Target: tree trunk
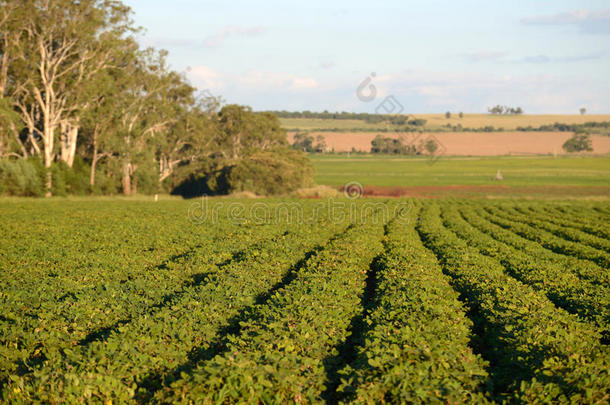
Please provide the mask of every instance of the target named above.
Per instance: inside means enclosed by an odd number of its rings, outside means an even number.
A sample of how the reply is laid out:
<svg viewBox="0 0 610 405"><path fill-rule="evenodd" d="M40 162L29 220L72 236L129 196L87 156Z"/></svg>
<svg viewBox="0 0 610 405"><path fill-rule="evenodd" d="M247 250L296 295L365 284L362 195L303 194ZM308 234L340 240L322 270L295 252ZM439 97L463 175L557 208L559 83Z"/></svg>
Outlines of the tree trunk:
<svg viewBox="0 0 610 405"><path fill-rule="evenodd" d="M93 187L95 186L95 174L96 166L98 159L97 138L97 130L94 130L93 137L93 154L91 166L90 171L90 186L92 190L90 191L93 191Z"/></svg>
<svg viewBox="0 0 610 405"><path fill-rule="evenodd" d="M43 130L44 160L44 164L47 172L46 175L46 182L45 186L46 192L45 197L52 197L52 178L51 167L53 160L54 134L54 130L49 124L45 125Z"/></svg>
<svg viewBox="0 0 610 405"><path fill-rule="evenodd" d="M123 194L127 196L130 195L131 191L131 164L127 162L123 164L122 186Z"/></svg>
<svg viewBox="0 0 610 405"><path fill-rule="evenodd" d="M60 157L69 167L73 166L76 150L79 126L64 121L60 124L61 130L61 146Z"/></svg>

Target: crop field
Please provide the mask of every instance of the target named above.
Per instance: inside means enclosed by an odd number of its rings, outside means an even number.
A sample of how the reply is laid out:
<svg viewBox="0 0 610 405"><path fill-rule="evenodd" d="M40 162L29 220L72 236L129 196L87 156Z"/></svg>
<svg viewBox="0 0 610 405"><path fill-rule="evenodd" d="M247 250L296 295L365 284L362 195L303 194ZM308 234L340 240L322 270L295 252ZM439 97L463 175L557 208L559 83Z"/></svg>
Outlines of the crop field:
<svg viewBox="0 0 610 405"><path fill-rule="evenodd" d="M401 139L408 144L412 142L416 143L420 140L432 139L440 145L445 156L506 156L567 155L561 146L572 136L572 132L495 132L491 133L479 132L442 132L436 133L426 132L421 133L397 132L382 134L388 138ZM372 142L379 133L373 132L325 132L321 131L308 133L315 138L319 136L324 137L327 151L336 153L371 152ZM610 136L598 135L591 135L593 154L598 155L610 155ZM295 133L288 133L287 140L293 144Z"/></svg>
<svg viewBox="0 0 610 405"><path fill-rule="evenodd" d="M587 122L601 122L610 121L610 115L563 115L555 114L537 115L533 114L513 115L465 114L461 118L454 111L451 118L446 118L444 114L417 114L408 116L426 119L425 129L431 131L439 130L448 124L455 127L459 124L465 128L480 128L491 126L509 131L513 131L520 127L539 127L545 125L551 125L555 123L571 124L583 124ZM282 126L289 130L309 131L320 130L381 130L394 129L393 125L386 123L370 123L363 120L318 119L314 118L280 118Z"/></svg>
<svg viewBox="0 0 610 405"><path fill-rule="evenodd" d="M549 196L558 194L563 197L576 196L610 196L610 157L554 157L550 156L530 157L452 157L440 156L435 161L427 157L403 157L355 154L350 156L342 155L311 155L316 172L315 179L317 183L339 187L351 181L356 181L365 186L398 187L418 187L435 188L442 192L449 192L453 194L466 186L466 190L477 189L483 192L495 190L505 195L545 194ZM499 181L495 179L498 169L503 176L503 180Z"/></svg>
<svg viewBox="0 0 610 405"><path fill-rule="evenodd" d="M0 398L7 403L384 403L603 403L610 402L610 204L600 201L357 199L302 200L278 199L124 200L92 199L0 200Z"/></svg>

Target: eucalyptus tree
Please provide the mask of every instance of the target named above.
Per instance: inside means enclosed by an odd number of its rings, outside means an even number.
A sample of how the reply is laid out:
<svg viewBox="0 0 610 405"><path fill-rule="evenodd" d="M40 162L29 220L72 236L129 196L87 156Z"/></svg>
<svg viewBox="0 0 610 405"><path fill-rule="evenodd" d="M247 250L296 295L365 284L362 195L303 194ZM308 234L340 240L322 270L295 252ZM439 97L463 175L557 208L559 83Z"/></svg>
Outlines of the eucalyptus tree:
<svg viewBox="0 0 610 405"><path fill-rule="evenodd" d="M118 1L108 0L19 0L22 12L20 26L15 28L21 32L15 63L15 78L16 87L13 99L29 127L41 140L44 165L48 170L58 153L71 166L75 154L81 113L91 105L91 90L88 86L100 72L110 67L113 43L131 30L130 9ZM48 196L51 189L51 175L49 171L46 184Z"/></svg>

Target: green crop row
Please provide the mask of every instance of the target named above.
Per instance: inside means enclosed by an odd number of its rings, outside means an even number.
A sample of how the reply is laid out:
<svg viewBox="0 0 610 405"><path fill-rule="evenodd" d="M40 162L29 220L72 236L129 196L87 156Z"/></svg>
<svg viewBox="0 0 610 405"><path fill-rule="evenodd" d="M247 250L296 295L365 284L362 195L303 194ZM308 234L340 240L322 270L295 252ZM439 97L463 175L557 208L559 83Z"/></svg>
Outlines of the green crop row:
<svg viewBox="0 0 610 405"><path fill-rule="evenodd" d="M152 389L176 368L188 362L195 348L201 351L212 346L213 339L222 327L227 327L232 317L237 317L246 307L254 304L259 297L283 279L301 256L329 237L335 228L324 222L317 226L290 226L289 231L276 226L273 239L261 238L266 232L260 232L260 241L244 248L237 255L221 264L210 265L204 261L200 264L198 281L173 297L159 303L153 311L111 331L108 335L84 345L51 353L43 365L24 377L12 378L7 391L10 399L16 401L59 402L83 400L117 400L121 402L134 400L137 395L146 397L146 389Z"/></svg>
<svg viewBox="0 0 610 405"><path fill-rule="evenodd" d="M2 368L6 375L16 372L20 374L32 371L46 361L57 357L57 351L86 344L91 340L103 335L133 319L148 313L160 305L183 293L201 280L206 268L229 259L237 249L255 241L268 239L280 231L267 227L257 227L256 229L246 228L232 232L199 237L199 245L183 254L171 257L152 267L140 256L140 263L133 263L122 268L115 268L110 265L102 270L107 280L97 280L97 284L84 286L72 292L67 286L50 288L44 285L32 291L28 288L17 291L5 292L6 299L1 304L6 318L11 320L2 329L0 352L2 356ZM61 282L79 272L85 277L96 278L95 273L86 271L78 266L72 268L68 265L54 278Z"/></svg>
<svg viewBox="0 0 610 405"><path fill-rule="evenodd" d="M573 213L569 213L562 210L552 210L539 206L526 206L527 212L523 211L526 215L531 215L558 226L565 227L576 230L597 238L607 241L610 237L610 229L606 226L601 225L610 220L610 218L601 221L598 219L592 219L590 216L581 214L577 216Z"/></svg>
<svg viewBox="0 0 610 405"><path fill-rule="evenodd" d="M439 205L427 204L417 227L425 243L440 259L445 272L452 277L454 288L463 295L471 309L471 315L481 340L479 346L484 357L492 363L491 373L494 393L500 399L509 397L512 401L532 403L538 402L583 403L603 403L609 400L608 387L610 383L610 358L608 348L600 344L600 335L578 320L575 316L555 307L545 296L507 275L503 266L493 259L481 254L442 225Z"/></svg>
<svg viewBox="0 0 610 405"><path fill-rule="evenodd" d="M539 218L532 213L525 210L520 205L512 208L508 211L514 219L525 223L538 229L543 229L558 237L577 243L592 247L606 252L606 253L610 252L610 241L583 232L579 230L572 229L563 225L556 225L545 220Z"/></svg>
<svg viewBox="0 0 610 405"><path fill-rule="evenodd" d="M298 403L321 402L328 385L327 371L338 353L336 347L348 338L348 327L352 319L362 311L360 304L371 262L382 248L381 242L383 227L374 220L351 227L344 235L335 239L324 249L309 259L290 284L275 293L269 302L256 308L250 320L242 324L241 333L229 337L225 353L201 364L189 374L185 374L160 396L163 401L183 403L197 402L208 403L232 403L242 401L253 403Z"/></svg>
<svg viewBox="0 0 610 405"><path fill-rule="evenodd" d="M548 253L540 252L540 254L548 254L550 258L554 253L558 263L563 263L572 266L565 271L572 271L578 274L579 277L599 285L606 286L610 284L610 274L600 265L591 260L583 259L579 256L573 256L569 254L568 249L580 250L580 247L576 244L562 240L547 232L533 228L523 224L511 221L510 219L493 214L488 211L489 207L485 205L478 212L482 218L515 234L521 237L547 249ZM513 243L511 240L506 243ZM569 247L565 245L569 243Z"/></svg>
<svg viewBox="0 0 610 405"><path fill-rule="evenodd" d="M365 320L366 332L362 337L356 358L340 373L343 377L343 382L339 388L344 395L346 402L375 404L380 403L417 403L428 402L451 403L469 403L486 401L482 393L487 375L485 370L486 364L479 356L474 354L469 346L472 323L465 314L465 310L434 257L422 244L414 227L416 212L413 212L409 222L393 221L388 225L384 253L376 262L377 290L369 313Z"/></svg>
<svg viewBox="0 0 610 405"><path fill-rule="evenodd" d="M599 332L610 337L610 290L605 287L595 285L580 279L571 272L567 272L552 260L545 259L543 254L538 255L534 248L527 253L509 246L501 241L520 238L499 227L470 215L471 207L464 207L459 214L455 205L445 206L442 215L444 219L444 225L458 236L466 241L468 245L476 248L484 255L497 259L510 275L526 284L531 285L536 291L541 291L556 305L595 323ZM478 229L474 228L474 223L478 224ZM479 230L485 228L485 233ZM538 250L544 250L541 246Z"/></svg>
<svg viewBox="0 0 610 405"><path fill-rule="evenodd" d="M202 224L188 220L192 201L0 200L0 402L13 403L411 403L610 403L610 275L606 266L610 213L607 202L486 200L450 200L412 201L417 208L384 224L402 201L340 200L349 215L340 217L325 211L323 200L242 200L246 210L257 205L268 208L265 224L252 220L234 222L226 218ZM281 217L276 208L297 203L303 217ZM354 220L352 212L374 214L367 222Z"/></svg>
<svg viewBox="0 0 610 405"><path fill-rule="evenodd" d="M521 220L528 221L527 217L524 217L515 212L511 208L504 206L499 207L484 207L492 216L492 221L506 224L507 220L511 229L516 233L529 239L534 240L549 249L555 252L576 257L594 262L603 267L610 268L610 254L582 244L566 240L540 228L531 226L524 222L515 222Z"/></svg>

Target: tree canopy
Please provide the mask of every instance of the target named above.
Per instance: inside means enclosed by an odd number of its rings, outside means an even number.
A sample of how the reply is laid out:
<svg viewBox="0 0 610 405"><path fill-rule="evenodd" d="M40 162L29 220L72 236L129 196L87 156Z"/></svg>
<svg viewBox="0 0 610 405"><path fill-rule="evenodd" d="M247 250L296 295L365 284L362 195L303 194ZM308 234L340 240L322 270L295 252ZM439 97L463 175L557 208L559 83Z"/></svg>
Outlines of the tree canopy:
<svg viewBox="0 0 610 405"><path fill-rule="evenodd" d="M264 153L290 148L276 116L269 113L255 113L248 107L233 105L221 107L221 99L199 94L183 75L172 70L167 64L167 52L139 46L133 36L140 30L133 25L131 8L116 0L0 0L0 158L26 160L36 169L46 194L51 195L62 181L88 170L88 192L131 194L137 192L151 193L171 190L187 179L204 176L244 165L246 160ZM287 160L302 163L303 157L297 152L290 152L269 167L279 167ZM241 171L239 189L247 186L243 179L249 171ZM296 181L306 183L310 178Z"/></svg>

